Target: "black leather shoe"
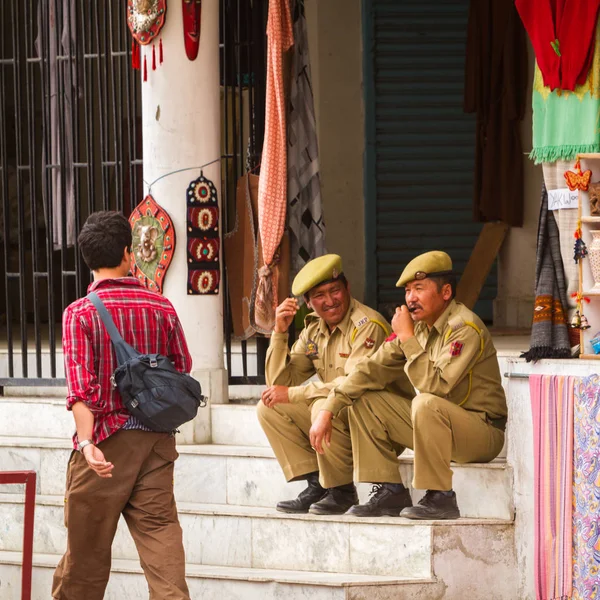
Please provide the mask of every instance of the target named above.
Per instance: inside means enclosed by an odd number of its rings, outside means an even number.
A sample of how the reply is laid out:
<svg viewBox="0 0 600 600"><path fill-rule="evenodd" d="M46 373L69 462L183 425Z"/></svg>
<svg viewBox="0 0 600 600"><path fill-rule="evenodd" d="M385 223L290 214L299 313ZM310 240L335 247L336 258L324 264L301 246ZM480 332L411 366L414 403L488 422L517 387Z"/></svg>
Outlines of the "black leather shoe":
<svg viewBox="0 0 600 600"><path fill-rule="evenodd" d="M449 495L439 491L431 490L427 490L426 494L419 502L417 506L406 508L399 514L402 517L411 519L424 520L456 519L460 517L460 512L457 503L454 491Z"/></svg>
<svg viewBox="0 0 600 600"><path fill-rule="evenodd" d="M371 491L371 496L368 502L362 505L354 506L346 513L349 515L360 517L399 516L400 512L405 508L412 507L412 500L408 490L405 486L400 492L395 492L390 489L387 484L374 484Z"/></svg>
<svg viewBox="0 0 600 600"><path fill-rule="evenodd" d="M312 514L323 515L334 515L346 513L351 506L358 504L358 495L355 487L353 483L328 489L325 497L311 506L308 512Z"/></svg>
<svg viewBox="0 0 600 600"><path fill-rule="evenodd" d="M322 499L327 493L327 489L322 487L319 482L318 473L310 473L307 478L308 487L300 493L296 499L287 501L281 501L276 505L276 509L281 512L290 513L307 513L312 504Z"/></svg>

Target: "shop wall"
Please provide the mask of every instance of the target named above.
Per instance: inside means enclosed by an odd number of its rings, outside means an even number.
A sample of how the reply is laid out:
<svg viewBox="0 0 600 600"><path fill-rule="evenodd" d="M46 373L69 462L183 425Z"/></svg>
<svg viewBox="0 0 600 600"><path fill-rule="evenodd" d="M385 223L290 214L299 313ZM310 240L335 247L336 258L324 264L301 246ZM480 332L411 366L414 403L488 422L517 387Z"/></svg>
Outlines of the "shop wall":
<svg viewBox="0 0 600 600"><path fill-rule="evenodd" d="M530 74L527 96L527 111L521 129L525 175L525 199L524 226L520 228L511 228L500 252L498 268L498 294L494 306L494 325L502 327L527 327L531 325L533 310L537 232L542 180L542 170L540 165L536 165L527 157L532 147L531 85L533 81L534 53L530 44L528 58Z"/></svg>
<svg viewBox="0 0 600 600"><path fill-rule="evenodd" d="M321 172L321 179L328 251L341 254L345 271L351 283L353 295L361 301L364 297L365 274L363 167L364 139L364 123L362 89L362 53L361 0L305 0L313 85L318 132Z"/></svg>

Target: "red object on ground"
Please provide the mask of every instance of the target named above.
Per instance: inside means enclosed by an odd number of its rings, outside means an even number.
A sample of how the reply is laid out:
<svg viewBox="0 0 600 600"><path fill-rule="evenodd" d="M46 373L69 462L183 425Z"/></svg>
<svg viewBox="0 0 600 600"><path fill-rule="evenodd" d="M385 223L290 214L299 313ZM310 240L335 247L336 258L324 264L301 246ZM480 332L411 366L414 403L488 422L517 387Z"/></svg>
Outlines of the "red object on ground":
<svg viewBox="0 0 600 600"><path fill-rule="evenodd" d="M0 472L0 484L25 484L24 538L23 543L22 584L21 600L31 600L32 570L34 520L37 475L35 471L14 471L12 472Z"/></svg>

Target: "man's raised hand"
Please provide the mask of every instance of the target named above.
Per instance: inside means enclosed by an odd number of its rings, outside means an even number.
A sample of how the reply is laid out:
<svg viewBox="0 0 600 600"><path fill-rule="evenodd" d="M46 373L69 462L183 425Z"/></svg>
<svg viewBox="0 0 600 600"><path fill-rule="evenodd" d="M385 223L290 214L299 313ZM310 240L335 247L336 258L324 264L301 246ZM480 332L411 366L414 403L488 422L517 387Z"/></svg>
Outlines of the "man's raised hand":
<svg viewBox="0 0 600 600"><path fill-rule="evenodd" d="M289 328L299 308L298 301L294 297L290 298L286 298L276 309L274 333L285 333Z"/></svg>

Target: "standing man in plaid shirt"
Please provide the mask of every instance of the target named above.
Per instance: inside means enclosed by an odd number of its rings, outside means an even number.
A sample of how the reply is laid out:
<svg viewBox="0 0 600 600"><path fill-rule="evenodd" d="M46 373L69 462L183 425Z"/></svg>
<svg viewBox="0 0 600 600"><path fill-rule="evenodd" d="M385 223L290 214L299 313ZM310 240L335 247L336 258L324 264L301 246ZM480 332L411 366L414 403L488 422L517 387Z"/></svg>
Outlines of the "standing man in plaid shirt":
<svg viewBox="0 0 600 600"><path fill-rule="evenodd" d="M110 378L117 365L109 336L95 308L88 299L82 298L69 305L63 314L63 348L68 389L67 408L73 412L76 426L73 451L68 465L65 504L65 524L67 528L67 550L55 571L52 595L55 600L102 600L111 570L111 547L119 519L123 515L136 545L152 599L190 600L185 578L185 560L182 536L173 491L174 462L178 456L173 435L149 431L125 409L117 389L112 388ZM169 357L178 371L190 373L191 359L179 319L169 300L144 288L135 278L129 276L132 236L128 220L121 213L107 211L91 214L77 239L84 259L95 278L90 287L103 301L125 341L143 353L159 353Z"/></svg>

